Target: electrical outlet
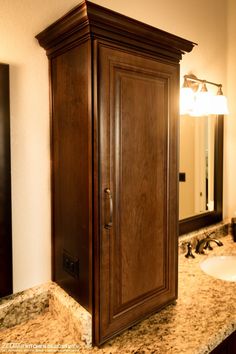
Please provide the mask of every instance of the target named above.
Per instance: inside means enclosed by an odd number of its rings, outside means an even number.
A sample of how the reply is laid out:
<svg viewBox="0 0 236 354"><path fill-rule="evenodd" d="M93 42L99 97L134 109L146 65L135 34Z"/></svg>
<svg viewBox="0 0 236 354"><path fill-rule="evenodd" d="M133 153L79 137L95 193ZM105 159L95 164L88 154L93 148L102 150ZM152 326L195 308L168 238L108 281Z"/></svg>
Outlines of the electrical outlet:
<svg viewBox="0 0 236 354"><path fill-rule="evenodd" d="M79 276L79 262L78 258L73 257L64 250L63 253L63 269L72 276L76 278L80 277Z"/></svg>
<svg viewBox="0 0 236 354"><path fill-rule="evenodd" d="M179 175L179 182L185 182L186 180L186 173L184 172L180 172Z"/></svg>

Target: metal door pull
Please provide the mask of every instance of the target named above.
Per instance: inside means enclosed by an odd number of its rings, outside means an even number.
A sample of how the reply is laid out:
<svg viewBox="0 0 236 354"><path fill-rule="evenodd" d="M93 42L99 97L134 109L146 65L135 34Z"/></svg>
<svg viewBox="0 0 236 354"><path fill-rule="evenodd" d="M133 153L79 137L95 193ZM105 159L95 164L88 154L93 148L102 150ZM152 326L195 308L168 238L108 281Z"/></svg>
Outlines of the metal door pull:
<svg viewBox="0 0 236 354"><path fill-rule="evenodd" d="M113 221L113 203L112 196L111 192L109 188L107 188L104 190L105 194L109 200L109 216L110 214L109 222L104 225L106 226L103 226L107 229L111 229Z"/></svg>

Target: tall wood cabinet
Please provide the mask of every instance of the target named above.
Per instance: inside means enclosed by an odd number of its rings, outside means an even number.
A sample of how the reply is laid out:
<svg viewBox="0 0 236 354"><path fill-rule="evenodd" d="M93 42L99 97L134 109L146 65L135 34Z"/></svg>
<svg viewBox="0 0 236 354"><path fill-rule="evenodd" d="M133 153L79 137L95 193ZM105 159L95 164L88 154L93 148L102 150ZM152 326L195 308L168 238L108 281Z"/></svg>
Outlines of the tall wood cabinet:
<svg viewBox="0 0 236 354"><path fill-rule="evenodd" d="M178 219L178 117L179 61L183 53L192 51L193 43L111 11L88 1L83 2L37 36L40 45L46 49L50 67L51 101L52 213L53 253L53 279L93 314L93 342L100 344L141 319L175 300L177 296L177 241Z"/></svg>

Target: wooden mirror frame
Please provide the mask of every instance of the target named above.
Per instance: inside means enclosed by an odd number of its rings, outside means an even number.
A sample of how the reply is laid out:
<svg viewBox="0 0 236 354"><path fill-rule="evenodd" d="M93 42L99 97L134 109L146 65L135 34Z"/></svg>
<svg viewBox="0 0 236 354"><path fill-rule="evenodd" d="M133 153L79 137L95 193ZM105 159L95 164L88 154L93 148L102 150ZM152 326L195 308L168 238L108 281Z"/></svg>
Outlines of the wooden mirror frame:
<svg viewBox="0 0 236 354"><path fill-rule="evenodd" d="M214 211L206 212L183 219L179 221L179 235L185 234L191 232L218 222L222 221L222 212L223 190L223 121L224 115L216 115L215 136L215 143L214 150L215 154L214 163Z"/></svg>

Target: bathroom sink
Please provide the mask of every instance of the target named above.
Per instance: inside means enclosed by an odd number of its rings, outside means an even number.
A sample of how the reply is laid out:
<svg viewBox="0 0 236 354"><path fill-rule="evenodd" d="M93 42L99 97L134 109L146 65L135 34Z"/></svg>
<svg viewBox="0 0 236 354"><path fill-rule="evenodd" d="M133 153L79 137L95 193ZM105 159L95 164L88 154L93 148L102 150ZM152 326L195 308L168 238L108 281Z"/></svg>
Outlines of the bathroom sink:
<svg viewBox="0 0 236 354"><path fill-rule="evenodd" d="M214 256L206 259L202 262L200 264L200 268L207 274L219 279L234 282L236 282L236 256Z"/></svg>

